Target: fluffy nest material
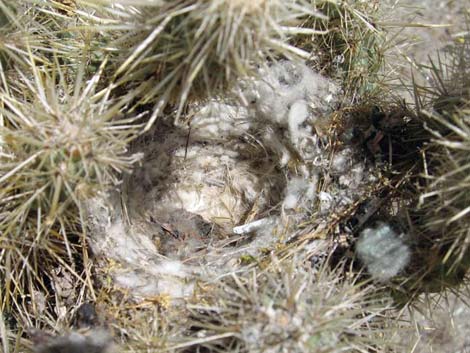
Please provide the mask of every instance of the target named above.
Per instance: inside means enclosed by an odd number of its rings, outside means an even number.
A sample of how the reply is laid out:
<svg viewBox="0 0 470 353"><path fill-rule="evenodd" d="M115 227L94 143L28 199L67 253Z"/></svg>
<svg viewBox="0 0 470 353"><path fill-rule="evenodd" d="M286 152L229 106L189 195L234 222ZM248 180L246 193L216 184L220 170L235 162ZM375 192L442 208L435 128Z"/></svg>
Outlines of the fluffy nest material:
<svg viewBox="0 0 470 353"><path fill-rule="evenodd" d="M325 226L329 215L347 207L363 195L376 178L356 149L350 146L338 148L330 144L328 135L321 133L331 120L340 92L335 84L301 63L281 61L260 69L259 79L241 81L227 97L191 107L187 123L175 127L170 118L161 118L149 132L134 143L132 153L144 153L143 164L124 180L120 190L89 202L90 239L93 252L102 259L116 286L127 289L136 299L165 294L175 299L191 295L196 279L202 274L209 279L237 269L245 256L257 257L265 250L287 242L300 235Z"/></svg>

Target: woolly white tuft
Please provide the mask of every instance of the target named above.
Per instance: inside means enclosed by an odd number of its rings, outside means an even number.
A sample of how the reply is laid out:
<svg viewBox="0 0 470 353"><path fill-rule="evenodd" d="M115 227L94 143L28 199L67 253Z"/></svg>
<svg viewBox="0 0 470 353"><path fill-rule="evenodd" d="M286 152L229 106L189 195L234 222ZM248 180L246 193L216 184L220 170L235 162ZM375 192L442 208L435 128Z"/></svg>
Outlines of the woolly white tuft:
<svg viewBox="0 0 470 353"><path fill-rule="evenodd" d="M315 198L316 194L317 178L312 181L306 180L302 178L293 178L288 184L286 190L286 195L283 202L283 206L284 210L295 209L299 207L306 209L309 207Z"/></svg>
<svg viewBox="0 0 470 353"><path fill-rule="evenodd" d="M387 281L396 275L406 267L410 258L410 249L403 241L400 236L395 233L388 224L382 223L375 228L367 228L362 231L356 246L356 252L359 258L366 267L368 271L374 279L381 281Z"/></svg>

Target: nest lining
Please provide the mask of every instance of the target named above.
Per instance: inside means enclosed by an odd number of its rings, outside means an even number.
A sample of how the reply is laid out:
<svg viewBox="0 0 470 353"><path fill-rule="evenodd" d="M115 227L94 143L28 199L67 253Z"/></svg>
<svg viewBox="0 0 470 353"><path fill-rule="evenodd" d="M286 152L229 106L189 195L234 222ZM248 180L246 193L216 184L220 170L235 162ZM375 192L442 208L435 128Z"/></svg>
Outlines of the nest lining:
<svg viewBox="0 0 470 353"><path fill-rule="evenodd" d="M143 165L126 177L120 190L112 195L90 202L91 228L91 242L94 253L118 263L111 271L116 285L127 288L137 297L155 296L164 293L176 298L186 297L192 293L195 279L202 274L208 278L236 270L243 255L258 256L261 250L272 247L278 242L287 241L296 233L301 222L324 216L350 204L364 193L371 181L365 162L357 158L357 151L347 147L333 154L332 148L316 132L315 125L324 122L333 110L339 93L336 85L301 63L282 61L260 69L260 79L243 81L228 97L194 107L188 125L175 126L169 119L162 118L148 134L134 144L132 152L144 152Z"/></svg>

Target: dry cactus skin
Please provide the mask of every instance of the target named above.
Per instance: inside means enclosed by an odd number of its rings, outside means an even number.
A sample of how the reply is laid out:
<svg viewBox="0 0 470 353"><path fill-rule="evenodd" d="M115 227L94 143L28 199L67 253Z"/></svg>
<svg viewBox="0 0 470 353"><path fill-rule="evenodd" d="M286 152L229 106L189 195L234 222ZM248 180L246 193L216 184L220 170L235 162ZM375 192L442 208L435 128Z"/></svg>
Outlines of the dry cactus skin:
<svg viewBox="0 0 470 353"><path fill-rule="evenodd" d="M187 127L175 127L163 118L149 132L132 146L134 152L144 152L142 166L125 180L120 191L107 199L93 200L90 204L91 244L95 253L116 263L110 271L117 285L132 290L136 297L152 296L164 293L174 298L182 298L192 293L195 276L202 273L209 278L237 268L241 255L259 256L261 249L269 248L294 236L298 225L310 217L310 211L315 204L317 224L324 217L350 204L366 191L368 185L376 180L368 172L364 161L354 157L353 149L346 149L334 161L336 176L329 176L331 151L329 145L316 133L315 125L327 119L335 104L336 86L303 64L283 61L262 69L262 80L241 82L236 97L225 101L215 101L200 107L195 107ZM330 180L319 192L319 180L326 177Z"/></svg>
<svg viewBox="0 0 470 353"><path fill-rule="evenodd" d="M77 308L74 320L74 330L60 335L52 335L43 331L35 329L30 332L31 339L34 345L32 350L35 353L116 353L118 348L114 343L110 332L105 328L103 320L98 314L93 304L89 303L84 303Z"/></svg>
<svg viewBox="0 0 470 353"><path fill-rule="evenodd" d="M110 334L106 331L101 329L94 329L85 333L77 332L72 332L66 335L53 337L39 332L33 335L33 342L35 342L34 353L104 353L112 353L116 352L116 348L113 344Z"/></svg>

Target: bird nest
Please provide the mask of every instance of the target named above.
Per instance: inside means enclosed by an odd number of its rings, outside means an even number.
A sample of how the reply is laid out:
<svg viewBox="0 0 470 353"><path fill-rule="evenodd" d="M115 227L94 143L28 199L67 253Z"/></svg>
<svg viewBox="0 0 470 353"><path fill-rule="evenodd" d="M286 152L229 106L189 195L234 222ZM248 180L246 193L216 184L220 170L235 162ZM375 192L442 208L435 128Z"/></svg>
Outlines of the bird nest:
<svg viewBox="0 0 470 353"><path fill-rule="evenodd" d="M262 252L325 226L329 215L347 207L361 196L375 179L355 149L347 146L333 148L327 135L322 132L330 123L340 92L335 84L300 63L282 61L260 69L260 78L242 82L226 97L191 107L186 124L175 126L170 118L161 118L150 131L133 144L132 153L143 153L141 166L124 180L119 190L89 203L92 248L95 254L112 261L111 273L116 285L130 290L138 298L167 294L174 298L183 298L192 293L195 281L202 273L209 278L236 270L246 258L257 258Z"/></svg>

